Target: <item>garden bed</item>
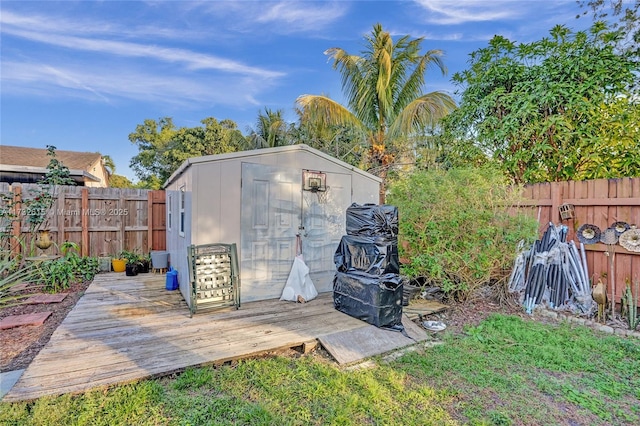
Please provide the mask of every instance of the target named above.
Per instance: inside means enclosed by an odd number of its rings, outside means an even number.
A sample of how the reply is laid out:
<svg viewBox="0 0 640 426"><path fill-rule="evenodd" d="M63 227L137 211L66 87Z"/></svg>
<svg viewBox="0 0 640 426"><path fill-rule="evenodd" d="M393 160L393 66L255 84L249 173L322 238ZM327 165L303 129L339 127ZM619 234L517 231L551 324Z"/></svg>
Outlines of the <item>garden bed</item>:
<svg viewBox="0 0 640 426"><path fill-rule="evenodd" d="M68 294L62 302L46 304L21 304L16 306L0 309L0 319L13 315L18 315L36 313L47 311L53 312L41 326L22 326L8 329L0 330L0 341L2 341L3 349L0 353L0 372L3 372L26 368L33 359L49 340L55 330L84 293L91 282L87 281L73 284L68 288L59 292ZM40 287L31 287L25 290L19 290L20 294L37 294L42 293Z"/></svg>

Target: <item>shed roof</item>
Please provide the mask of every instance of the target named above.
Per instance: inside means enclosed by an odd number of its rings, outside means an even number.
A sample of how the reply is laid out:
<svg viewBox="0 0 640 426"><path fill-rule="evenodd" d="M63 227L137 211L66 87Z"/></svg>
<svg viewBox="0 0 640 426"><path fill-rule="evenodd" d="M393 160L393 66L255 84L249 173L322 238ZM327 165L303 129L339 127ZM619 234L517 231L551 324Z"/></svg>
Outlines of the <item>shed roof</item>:
<svg viewBox="0 0 640 426"><path fill-rule="evenodd" d="M297 144L278 147L258 149L253 150L197 157L193 157L186 160L181 165L169 178L164 184L164 188L170 184L188 169L191 165L212 162L237 159L247 159L259 156L286 152L305 151L338 165L348 170L378 182L383 182L380 178L318 150L305 144Z"/></svg>

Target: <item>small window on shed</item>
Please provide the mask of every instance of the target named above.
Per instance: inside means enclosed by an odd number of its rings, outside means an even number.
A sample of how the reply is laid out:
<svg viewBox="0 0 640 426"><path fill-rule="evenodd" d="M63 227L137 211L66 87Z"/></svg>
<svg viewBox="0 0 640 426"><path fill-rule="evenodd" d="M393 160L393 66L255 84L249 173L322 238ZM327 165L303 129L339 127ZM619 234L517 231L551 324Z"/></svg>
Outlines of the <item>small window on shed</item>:
<svg viewBox="0 0 640 426"><path fill-rule="evenodd" d="M168 193L167 198L167 230L171 231L172 227L172 195Z"/></svg>
<svg viewBox="0 0 640 426"><path fill-rule="evenodd" d="M179 205L179 221L180 219L179 228L179 234L180 236L184 236L185 230L185 194L186 194L184 186L181 186L179 194L180 194Z"/></svg>

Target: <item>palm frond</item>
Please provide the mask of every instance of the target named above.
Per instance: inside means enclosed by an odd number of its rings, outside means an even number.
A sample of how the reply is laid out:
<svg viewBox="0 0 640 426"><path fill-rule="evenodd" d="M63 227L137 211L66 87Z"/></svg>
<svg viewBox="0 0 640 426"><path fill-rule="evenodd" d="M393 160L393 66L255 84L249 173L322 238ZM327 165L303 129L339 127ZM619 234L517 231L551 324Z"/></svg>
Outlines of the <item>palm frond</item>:
<svg viewBox="0 0 640 426"><path fill-rule="evenodd" d="M296 100L296 105L301 111L301 119L321 126L350 126L362 129L364 125L349 109L329 98L325 96L317 95L301 95Z"/></svg>
<svg viewBox="0 0 640 426"><path fill-rule="evenodd" d="M274 111L266 107L264 113L259 113L256 125L256 129L252 131L249 137L253 148L257 149L261 148L281 146L286 144L287 124L283 117L283 110L278 110Z"/></svg>
<svg viewBox="0 0 640 426"><path fill-rule="evenodd" d="M429 93L418 98L409 103L398 115L390 127L388 135L392 138L396 138L400 135L407 135L434 127L439 120L447 115L456 108L455 101L448 94L438 91Z"/></svg>
<svg viewBox="0 0 640 426"><path fill-rule="evenodd" d="M438 67L445 76L446 68L441 60L442 50L429 50L426 54L419 56L417 62L412 70L403 69L401 85L398 89L394 110L395 114L399 114L407 105L418 97L422 95L422 91L425 83L425 72L429 66L434 65Z"/></svg>

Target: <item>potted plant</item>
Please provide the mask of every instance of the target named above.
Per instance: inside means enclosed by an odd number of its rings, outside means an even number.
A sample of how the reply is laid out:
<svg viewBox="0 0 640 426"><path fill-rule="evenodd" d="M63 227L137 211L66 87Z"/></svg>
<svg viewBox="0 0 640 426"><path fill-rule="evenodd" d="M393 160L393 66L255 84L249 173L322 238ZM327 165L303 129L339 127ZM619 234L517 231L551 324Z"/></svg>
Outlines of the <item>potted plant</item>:
<svg viewBox="0 0 640 426"><path fill-rule="evenodd" d="M139 256L138 261L138 272L141 273L149 273L151 261L150 254L145 254L147 255L143 255Z"/></svg>
<svg viewBox="0 0 640 426"><path fill-rule="evenodd" d="M127 250L123 250L120 254L120 258L125 259L126 261L125 268L125 272L127 276L134 276L138 274L139 260L139 256L135 253Z"/></svg>
<svg viewBox="0 0 640 426"><path fill-rule="evenodd" d="M125 266L125 274L128 276L136 276L138 273L138 263L127 263Z"/></svg>
<svg viewBox="0 0 640 426"><path fill-rule="evenodd" d="M125 272L126 268L127 260L123 258L118 255L119 256L114 256L111 260L111 265L114 272Z"/></svg>

